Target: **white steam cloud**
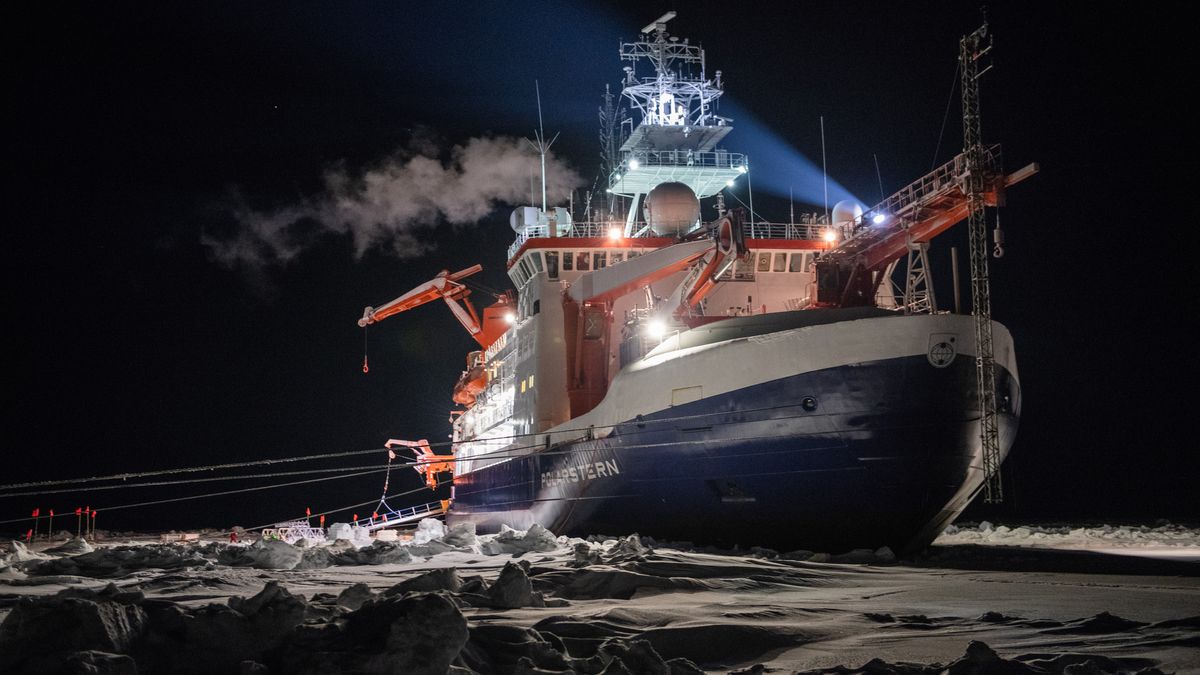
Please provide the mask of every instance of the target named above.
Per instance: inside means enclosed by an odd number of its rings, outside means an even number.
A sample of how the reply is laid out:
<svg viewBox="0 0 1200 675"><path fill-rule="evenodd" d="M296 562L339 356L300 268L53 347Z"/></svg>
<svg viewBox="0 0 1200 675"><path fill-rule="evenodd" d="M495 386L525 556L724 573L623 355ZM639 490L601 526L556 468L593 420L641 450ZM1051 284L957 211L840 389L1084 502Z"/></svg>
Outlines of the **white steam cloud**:
<svg viewBox="0 0 1200 675"><path fill-rule="evenodd" d="M230 266L247 265L256 267L289 261L326 234L351 235L357 257L374 248L385 248L402 258L418 257L432 247L421 235L442 223L465 225L478 222L503 204L527 203L530 196L530 178L540 174L539 156L525 140L508 137L483 137L452 147L444 161L427 143L404 149L376 165L354 174L339 166L325 172L323 192L300 203L268 211L256 211L240 201L232 210L238 228L228 237L205 234L201 240L217 261ZM547 194L551 204L565 201L571 189L581 184L580 175L549 152L546 161Z"/></svg>

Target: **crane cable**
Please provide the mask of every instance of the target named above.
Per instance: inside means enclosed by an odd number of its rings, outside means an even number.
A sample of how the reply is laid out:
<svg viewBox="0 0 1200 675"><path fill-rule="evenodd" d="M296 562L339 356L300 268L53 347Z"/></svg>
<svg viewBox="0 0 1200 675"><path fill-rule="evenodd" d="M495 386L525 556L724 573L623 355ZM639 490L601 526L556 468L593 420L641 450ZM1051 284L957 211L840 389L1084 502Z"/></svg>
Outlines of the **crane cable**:
<svg viewBox="0 0 1200 675"><path fill-rule="evenodd" d="M288 476L327 473L342 473L352 471L370 469L381 471L387 469L386 465L359 465L359 466L263 473L213 477L183 479L179 480L143 482L137 483L121 483L100 486L61 488L56 489L0 494L0 498L24 496L37 496L51 494L133 488L150 487L245 479L271 478Z"/></svg>
<svg viewBox="0 0 1200 675"><path fill-rule="evenodd" d="M109 511L210 497L249 492L323 481L379 473L380 468L353 474L312 479L286 483L195 495L116 506L103 509ZM698 439L680 442L675 441L656 443L645 443L622 446L624 450L639 449L662 449L678 447L682 445L697 445L713 442ZM560 450L545 450L537 455L562 455L574 452L571 448ZM372 503L364 502L359 504L332 510L316 515L325 515ZM507 449L479 456L509 456L514 449ZM401 496L423 491L429 488L422 486L390 497ZM28 517L14 519L0 520L1 524L27 521ZM776 436L760 436L758 437L742 437L742 440L765 440ZM496 489L507 489L513 485L489 487L482 491L490 491ZM781 418L777 417L772 420L796 418L809 415L793 415ZM707 413L702 415L681 416L681 418L691 418L719 413ZM523 447L527 449L543 447L541 443ZM766 472L773 475L794 472ZM389 497L386 492L380 501ZM632 432L632 435L650 432ZM810 450L819 450L825 448L813 448ZM721 424L735 424L733 423L717 423Z"/></svg>
<svg viewBox="0 0 1200 675"><path fill-rule="evenodd" d="M944 134L949 114L954 98L954 94L958 86L959 76L959 72L961 68L961 62L956 67L946 106L945 111L934 154L930 170L932 173L937 167L937 160Z"/></svg>
<svg viewBox="0 0 1200 675"><path fill-rule="evenodd" d="M15 489L123 480L156 476L212 471L353 456L385 451L386 447L347 451L288 457L263 459L239 462L115 474L80 478L22 482L0 485L0 498L11 496L2 491ZM599 424L588 427L556 430L552 434L540 433L514 434L488 439L494 441L533 438L546 435L556 435L593 432L597 429L613 429L621 426L648 424L660 425L666 423L694 420L726 413L722 412L709 412L644 420L639 416L632 419L611 424ZM512 452L540 447L543 443L532 443L528 445L500 449L479 455L480 458L510 457ZM743 410L743 414L802 407L803 403L798 402ZM415 467L429 462L422 459L398 463L399 466ZM456 445L455 440L429 443L430 448ZM789 419L795 417L810 417L820 415L806 411L804 414L772 419ZM716 425L734 424L738 422L715 422Z"/></svg>
<svg viewBox="0 0 1200 675"><path fill-rule="evenodd" d="M366 475L379 472L379 469L337 476L309 479L284 483L253 487L196 495L192 495L107 507L100 509L93 509L93 513L100 510L111 511L185 501L209 497L244 493L319 482ZM28 521L29 517L14 519L0 520L0 524Z"/></svg>
<svg viewBox="0 0 1200 675"><path fill-rule="evenodd" d="M363 352L362 372L365 374L369 372L368 353L368 326L363 326L364 347Z"/></svg>

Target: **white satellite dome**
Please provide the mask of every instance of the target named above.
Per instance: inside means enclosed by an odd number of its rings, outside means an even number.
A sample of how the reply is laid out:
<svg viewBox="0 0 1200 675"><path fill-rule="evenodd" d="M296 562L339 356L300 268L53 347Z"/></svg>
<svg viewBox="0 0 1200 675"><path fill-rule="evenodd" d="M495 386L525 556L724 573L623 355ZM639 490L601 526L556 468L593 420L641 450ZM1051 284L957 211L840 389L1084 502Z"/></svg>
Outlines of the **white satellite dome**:
<svg viewBox="0 0 1200 675"><path fill-rule="evenodd" d="M839 202L833 207L832 214L832 225L840 227L847 227L852 226L860 222L864 212L862 206L857 202L853 200L844 200Z"/></svg>

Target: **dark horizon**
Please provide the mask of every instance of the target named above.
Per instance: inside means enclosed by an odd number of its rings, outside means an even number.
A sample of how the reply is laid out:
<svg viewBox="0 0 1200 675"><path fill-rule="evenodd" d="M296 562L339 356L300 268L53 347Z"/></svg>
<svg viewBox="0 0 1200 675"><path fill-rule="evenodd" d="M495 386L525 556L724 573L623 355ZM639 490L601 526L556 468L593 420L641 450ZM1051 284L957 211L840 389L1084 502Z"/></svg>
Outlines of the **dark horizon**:
<svg viewBox="0 0 1200 675"><path fill-rule="evenodd" d="M590 185L597 171L596 114L605 86L620 79L617 45L668 8L679 12L670 32L703 44L727 84L722 112L735 120L725 148L764 147L767 131L789 144L778 152L820 165L819 117L825 116L829 175L868 203L922 175L962 146L956 92L939 147L959 38L981 23L973 3L930 3L904 8L805 2L789 13L754 14L725 3L605 3L586 8L533 1L467 19L445 7L218 6L198 10L158 6L27 9L16 64L11 200L17 211L5 233L9 332L16 345L3 484L382 447L387 438L446 440L451 388L473 343L442 306L425 307L370 328L370 374L362 374L361 308L390 300L439 272L483 263L482 284L509 289L503 254L512 237L505 204L474 225L434 224L414 231L433 251L402 260L379 245L358 258L349 237L316 232L290 263L231 269L216 262L202 238L230 234L235 199L268 211L317 195L330 167L371 167L418 138L447 148L479 136L528 136L536 124L535 79L540 85L547 133L562 132L553 150ZM1182 92L1170 66L1180 41L1154 40L1172 16L1022 2L990 8L996 67L982 81L984 138L1002 143L1008 171L1039 161L1041 173L1011 190L1002 212L1008 253L992 263L993 313L1014 335L1024 397L1021 429L1004 471L1009 502L999 507L972 506L964 517L1015 520L1200 520L1193 444L1182 441L1187 385L1196 367L1180 325L1195 301L1149 285L1188 270L1170 259L1184 246L1156 237L1188 235L1181 202L1185 147L1175 130ZM111 506L242 486L225 483L0 499L0 521L88 505L100 509L100 529L149 530L260 525L376 498L382 474L105 514ZM965 259L966 237L961 225L934 243L939 289L948 287L950 245ZM776 221L787 219L787 194L755 182L755 209ZM392 479L392 492L419 486L417 473L403 468ZM343 462L354 466L385 460L382 451Z"/></svg>

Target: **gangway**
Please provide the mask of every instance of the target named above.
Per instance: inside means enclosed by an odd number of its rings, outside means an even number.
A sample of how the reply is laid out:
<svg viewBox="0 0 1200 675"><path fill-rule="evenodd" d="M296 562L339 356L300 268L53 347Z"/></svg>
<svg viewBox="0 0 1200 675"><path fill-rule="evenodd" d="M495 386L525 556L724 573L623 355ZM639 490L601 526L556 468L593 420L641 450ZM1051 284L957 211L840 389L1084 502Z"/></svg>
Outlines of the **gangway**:
<svg viewBox="0 0 1200 675"><path fill-rule="evenodd" d="M297 520L274 524L274 527L261 529L261 538L265 540L281 540L291 544L301 539L318 540L324 540L326 536L324 528L320 527L312 527L307 520Z"/></svg>
<svg viewBox="0 0 1200 675"><path fill-rule="evenodd" d="M394 526L409 524L430 517L435 517L443 515L447 512L449 505L449 500L442 500L400 509L396 509L383 513L374 513L365 525L360 521L358 526L370 531L374 531Z"/></svg>

